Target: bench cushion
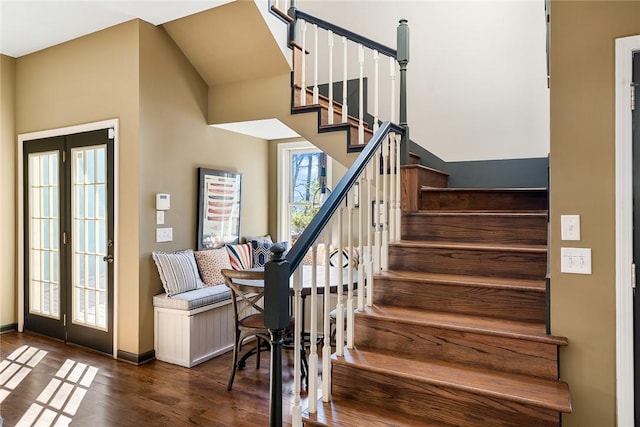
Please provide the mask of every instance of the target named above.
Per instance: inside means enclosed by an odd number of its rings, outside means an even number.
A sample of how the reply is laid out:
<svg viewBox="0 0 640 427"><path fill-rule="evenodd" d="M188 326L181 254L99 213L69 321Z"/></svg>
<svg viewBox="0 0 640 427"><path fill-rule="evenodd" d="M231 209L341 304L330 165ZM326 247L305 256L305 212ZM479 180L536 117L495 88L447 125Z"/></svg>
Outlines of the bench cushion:
<svg viewBox="0 0 640 427"><path fill-rule="evenodd" d="M169 297L165 293L157 295L153 297L153 303L154 307L167 308L179 310L192 310L203 306L217 303L231 298L231 293L229 289L226 285L222 284L197 289L182 293Z"/></svg>

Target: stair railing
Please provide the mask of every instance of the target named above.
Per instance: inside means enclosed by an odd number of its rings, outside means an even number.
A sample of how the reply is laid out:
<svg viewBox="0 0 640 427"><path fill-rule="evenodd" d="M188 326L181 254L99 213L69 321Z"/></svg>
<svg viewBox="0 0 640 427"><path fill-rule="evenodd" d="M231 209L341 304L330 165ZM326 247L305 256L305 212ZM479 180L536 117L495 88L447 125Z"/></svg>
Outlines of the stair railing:
<svg viewBox="0 0 640 427"><path fill-rule="evenodd" d="M299 107L324 104L328 106L328 113L326 119L328 125L346 125L354 120L358 129L356 142L351 142L349 149L360 149L365 145L372 133L376 131L383 119L406 126L406 108L407 104L406 87L406 74L409 57L409 28L405 19L401 20L398 29L398 46L397 50L338 26L295 8L295 4L288 10L294 21L290 33L294 38L294 59L297 48L300 57L294 60L294 106ZM350 81L357 82L355 98L351 94ZM321 86L325 87L325 98L321 100ZM372 103L366 98L369 93L373 94ZM406 154L402 153L404 163L406 163ZM337 89L342 93L334 93Z"/></svg>
<svg viewBox="0 0 640 427"><path fill-rule="evenodd" d="M288 295L293 294L293 314L295 318L294 349L302 349L302 339L306 340L309 349L308 364L303 371L302 351L294 351L294 401L292 407L292 425L301 426L302 409L300 400L302 380L300 373L306 370L309 412L316 413L319 388L323 401L329 401L331 396L331 312L335 312L335 352L337 357L343 356L345 347L354 348L354 309L362 310L373 303L373 276L388 268L388 243L399 239L399 229L391 218L399 216L400 202L399 192L392 190L399 187L400 173L400 149L404 128L390 122L383 122L344 176L326 199L313 219L284 258L277 248L273 258L265 266L265 320L272 333L272 417L272 425L280 425L282 410L273 407L281 400L281 350L282 336L289 314ZM302 329L304 299L309 301L310 309L309 332ZM320 369L316 343L322 343L322 369ZM332 301L329 285L336 288L336 302ZM302 265L303 258L311 256L310 266ZM337 249L334 260L331 256L331 248ZM346 224L346 238L342 235ZM317 377L321 371L320 385ZM322 257L318 255L324 249Z"/></svg>

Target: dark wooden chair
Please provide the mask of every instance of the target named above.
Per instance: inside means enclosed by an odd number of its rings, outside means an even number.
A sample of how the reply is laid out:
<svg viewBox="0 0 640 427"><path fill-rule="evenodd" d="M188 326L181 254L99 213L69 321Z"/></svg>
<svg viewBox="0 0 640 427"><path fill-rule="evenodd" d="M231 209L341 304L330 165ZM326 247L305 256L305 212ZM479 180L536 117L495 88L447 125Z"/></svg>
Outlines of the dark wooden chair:
<svg viewBox="0 0 640 427"><path fill-rule="evenodd" d="M264 343L269 343L269 331L265 325L264 318L263 298L264 294L264 271L237 271L224 268L221 272L225 279L225 283L231 291L234 319L234 340L232 368L227 388L230 392L234 381L236 370L245 367L247 358L256 353L256 368L260 368L260 350ZM239 359L239 355L244 341L251 337L256 337L256 345Z"/></svg>

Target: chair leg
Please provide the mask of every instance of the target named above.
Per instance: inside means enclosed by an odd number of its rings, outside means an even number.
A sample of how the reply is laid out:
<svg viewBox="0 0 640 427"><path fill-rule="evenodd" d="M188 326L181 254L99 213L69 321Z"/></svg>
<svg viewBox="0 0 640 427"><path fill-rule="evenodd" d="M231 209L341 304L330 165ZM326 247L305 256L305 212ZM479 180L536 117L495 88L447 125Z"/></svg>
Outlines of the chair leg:
<svg viewBox="0 0 640 427"><path fill-rule="evenodd" d="M232 368L227 388L227 391L231 391L234 380L237 367L240 341L240 332L236 329L234 333L234 344L233 353Z"/></svg>
<svg viewBox="0 0 640 427"><path fill-rule="evenodd" d="M256 369L260 369L261 349L261 338L257 336L256 337Z"/></svg>

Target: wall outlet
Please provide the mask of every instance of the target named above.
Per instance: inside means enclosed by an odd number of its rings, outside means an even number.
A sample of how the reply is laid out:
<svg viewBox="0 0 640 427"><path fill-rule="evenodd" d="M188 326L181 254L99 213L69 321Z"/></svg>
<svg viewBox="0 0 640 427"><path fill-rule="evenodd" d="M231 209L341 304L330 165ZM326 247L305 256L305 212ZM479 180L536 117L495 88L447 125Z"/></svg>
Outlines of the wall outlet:
<svg viewBox="0 0 640 427"><path fill-rule="evenodd" d="M169 242L173 240L172 234L173 230L172 226L167 228L157 228L156 231L156 242Z"/></svg>
<svg viewBox="0 0 640 427"><path fill-rule="evenodd" d="M590 275L592 271L591 248L561 248L561 273L583 274Z"/></svg>

